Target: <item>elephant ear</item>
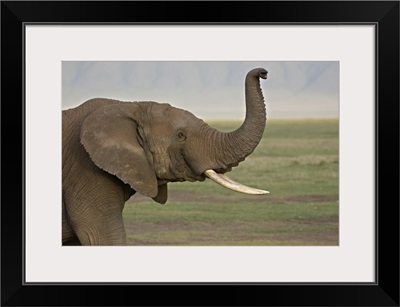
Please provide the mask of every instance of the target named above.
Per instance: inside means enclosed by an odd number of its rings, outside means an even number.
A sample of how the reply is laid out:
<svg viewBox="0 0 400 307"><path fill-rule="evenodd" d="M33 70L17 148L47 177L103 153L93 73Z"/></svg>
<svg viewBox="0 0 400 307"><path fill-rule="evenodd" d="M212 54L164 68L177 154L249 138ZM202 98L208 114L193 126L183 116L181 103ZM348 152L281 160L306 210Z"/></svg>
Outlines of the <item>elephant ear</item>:
<svg viewBox="0 0 400 307"><path fill-rule="evenodd" d="M130 185L135 190L141 194L148 197L157 198L158 194L157 178L146 157L144 150L140 145L138 141L137 132L138 125L133 118L134 111L132 107L117 105L109 105L100 108L89 115L84 121L81 128L81 142L95 164L100 168L117 177L124 182Z"/></svg>

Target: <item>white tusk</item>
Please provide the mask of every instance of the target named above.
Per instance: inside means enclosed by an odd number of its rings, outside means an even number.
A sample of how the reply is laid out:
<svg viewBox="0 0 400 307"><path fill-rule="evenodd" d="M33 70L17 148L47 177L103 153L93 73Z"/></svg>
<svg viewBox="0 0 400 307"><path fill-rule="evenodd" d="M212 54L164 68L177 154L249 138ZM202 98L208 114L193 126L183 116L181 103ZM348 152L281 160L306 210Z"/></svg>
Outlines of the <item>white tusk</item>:
<svg viewBox="0 0 400 307"><path fill-rule="evenodd" d="M234 191L235 191L247 194L259 195L263 194L267 194L270 192L253 188L246 186L234 181L224 174L218 174L213 170L209 169L204 172L205 175L210 179L224 187L225 187Z"/></svg>

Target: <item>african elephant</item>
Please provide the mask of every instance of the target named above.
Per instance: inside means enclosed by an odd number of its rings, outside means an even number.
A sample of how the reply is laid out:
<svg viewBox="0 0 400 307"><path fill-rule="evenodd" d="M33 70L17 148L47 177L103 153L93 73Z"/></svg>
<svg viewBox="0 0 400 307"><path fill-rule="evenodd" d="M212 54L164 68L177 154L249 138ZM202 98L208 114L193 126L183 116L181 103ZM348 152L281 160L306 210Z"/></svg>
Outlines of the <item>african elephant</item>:
<svg viewBox="0 0 400 307"><path fill-rule="evenodd" d="M266 113L263 95L260 87L259 78L266 79L268 71L259 67L248 72L245 81L246 117L243 123L237 130L227 133L220 132L212 128L189 112L169 105L152 102L127 102L98 98L90 100L75 108L62 111L62 245L126 245L126 238L122 214L125 202L136 192L152 198L157 202L163 204L167 201L167 183L181 181L203 181L207 177L228 188L251 194L264 194L269 192L246 187L228 178L225 174L251 154L262 138L266 122Z"/></svg>

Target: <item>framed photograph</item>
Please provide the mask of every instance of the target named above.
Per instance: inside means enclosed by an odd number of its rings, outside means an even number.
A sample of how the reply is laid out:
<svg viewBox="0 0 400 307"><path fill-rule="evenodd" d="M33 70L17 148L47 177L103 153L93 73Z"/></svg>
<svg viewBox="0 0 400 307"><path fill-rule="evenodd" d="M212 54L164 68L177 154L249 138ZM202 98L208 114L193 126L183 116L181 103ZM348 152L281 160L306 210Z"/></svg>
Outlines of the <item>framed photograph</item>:
<svg viewBox="0 0 400 307"><path fill-rule="evenodd" d="M399 306L399 10L398 1L325 2L321 1L277 2L6 2L1 2L2 44L2 245L1 294L3 306L53 305L57 306L132 305ZM125 158L127 152L135 157L134 172ZM195 12L190 20L178 13L181 9ZM235 194L231 189L258 195ZM157 295L149 295L143 290L157 291ZM190 303L182 293L190 295Z"/></svg>
<svg viewBox="0 0 400 307"><path fill-rule="evenodd" d="M81 127L75 114L89 106L115 103L114 108L120 108L121 101L131 101L133 97L141 102L128 103L127 118L142 130L144 146L139 146L156 164L153 168L158 178L171 181L164 186L168 191L163 200L143 197L146 192L137 191L126 203L122 215L126 234L118 238L130 246L165 246L339 246L339 61L202 61L62 61L63 127ZM63 186L67 218L70 205L74 206L75 182L82 175L75 165L83 162L74 160L68 148L82 148L81 142L68 141L72 130L63 128L63 179ZM235 157L236 153L245 160L224 174L242 184L228 185L192 175L192 169L218 169L221 162L226 165L238 162ZM255 135L252 143L240 143L240 139L233 143L223 140L232 136L251 124L250 136ZM78 239L65 222L63 226L63 245L70 244ZM265 78L254 79L254 86L260 86L260 90L246 96L245 92L251 88L251 74L266 73ZM90 204L101 192L94 187L81 196ZM113 245L117 242L100 237L90 239L90 244ZM177 132L184 134L181 142L169 137ZM114 124L107 125L105 118L100 127L106 127L105 136ZM138 185L136 175L129 179L132 187ZM93 179L82 180L84 191ZM113 193L103 186L106 200ZM137 171L141 178L150 165ZM124 139L114 135L113 140L124 143ZM172 106L149 101L171 102ZM137 138L134 129L129 135ZM98 167L87 159L96 171ZM92 225L101 229L108 223L101 223L101 227ZM154 146L153 150L146 151L149 146ZM151 116L146 115L151 107ZM156 203L167 203L163 207ZM178 164L184 171L178 171ZM102 202L95 202L94 208Z"/></svg>

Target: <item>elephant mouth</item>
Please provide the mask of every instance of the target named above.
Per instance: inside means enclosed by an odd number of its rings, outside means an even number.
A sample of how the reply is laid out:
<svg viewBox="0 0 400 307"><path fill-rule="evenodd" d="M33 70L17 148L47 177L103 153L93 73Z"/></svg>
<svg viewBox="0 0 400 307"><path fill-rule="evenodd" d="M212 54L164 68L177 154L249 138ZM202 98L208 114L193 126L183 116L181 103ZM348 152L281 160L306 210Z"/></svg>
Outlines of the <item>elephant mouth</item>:
<svg viewBox="0 0 400 307"><path fill-rule="evenodd" d="M170 169L170 171L169 176L160 176L164 178L158 178L162 180L162 179L166 180L168 182L181 182L188 181L192 182L199 181L204 181L206 177L202 174L197 175L187 164L181 166L181 168L177 167L173 169Z"/></svg>
<svg viewBox="0 0 400 307"><path fill-rule="evenodd" d="M211 169L207 169L209 170L204 171L204 175L216 183L224 187L234 191L246 194L256 195L260 195L269 194L269 191L261 190L246 186L240 183L233 180L226 175L221 173L218 173Z"/></svg>

